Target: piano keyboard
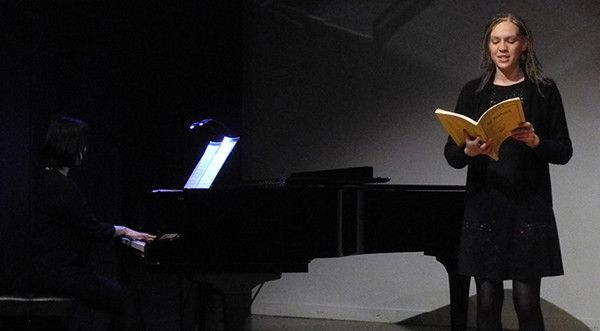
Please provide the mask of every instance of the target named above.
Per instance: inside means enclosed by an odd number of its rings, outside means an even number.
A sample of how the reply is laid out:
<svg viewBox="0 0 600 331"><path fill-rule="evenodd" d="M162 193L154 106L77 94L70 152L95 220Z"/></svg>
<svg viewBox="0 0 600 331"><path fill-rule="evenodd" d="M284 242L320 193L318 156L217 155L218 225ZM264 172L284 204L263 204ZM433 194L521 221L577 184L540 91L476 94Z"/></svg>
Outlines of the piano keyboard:
<svg viewBox="0 0 600 331"><path fill-rule="evenodd" d="M145 254L146 243L145 241L130 239L131 238L122 237L121 239L121 243L136 250L142 254Z"/></svg>
<svg viewBox="0 0 600 331"><path fill-rule="evenodd" d="M126 237L122 237L121 242L122 244L133 249L139 253L143 256L146 254L146 250L148 242L140 240L131 239ZM166 233L155 239L157 241L172 241L178 239L179 235L178 233Z"/></svg>

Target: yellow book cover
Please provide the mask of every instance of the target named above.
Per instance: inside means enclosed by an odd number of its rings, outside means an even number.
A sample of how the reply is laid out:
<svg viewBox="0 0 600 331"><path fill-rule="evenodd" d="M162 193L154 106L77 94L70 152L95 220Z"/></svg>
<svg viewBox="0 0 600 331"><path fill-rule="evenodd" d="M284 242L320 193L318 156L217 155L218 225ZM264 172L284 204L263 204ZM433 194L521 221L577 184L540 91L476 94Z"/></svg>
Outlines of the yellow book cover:
<svg viewBox="0 0 600 331"><path fill-rule="evenodd" d="M505 139L511 136L511 131L519 126L520 123L525 122L525 118L521 99L519 97L508 99L496 104L485 111L477 121L463 115L437 108L435 114L442 125L458 146L463 146L465 143L465 130L470 137L479 137L484 141L492 140L494 143L494 150L492 153L492 158L498 161L498 152Z"/></svg>

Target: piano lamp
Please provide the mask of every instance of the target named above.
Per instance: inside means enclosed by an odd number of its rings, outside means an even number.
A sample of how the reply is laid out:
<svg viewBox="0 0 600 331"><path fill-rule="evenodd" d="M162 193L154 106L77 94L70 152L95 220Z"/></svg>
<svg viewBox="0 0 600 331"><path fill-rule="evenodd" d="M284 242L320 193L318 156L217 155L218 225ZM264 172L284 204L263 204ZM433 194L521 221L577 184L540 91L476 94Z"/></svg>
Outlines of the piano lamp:
<svg viewBox="0 0 600 331"><path fill-rule="evenodd" d="M204 119L200 121L191 123L189 127L190 131L196 131L201 128L205 128L209 130L211 137L216 139L221 140L226 136L228 129L223 123L217 120L210 118Z"/></svg>

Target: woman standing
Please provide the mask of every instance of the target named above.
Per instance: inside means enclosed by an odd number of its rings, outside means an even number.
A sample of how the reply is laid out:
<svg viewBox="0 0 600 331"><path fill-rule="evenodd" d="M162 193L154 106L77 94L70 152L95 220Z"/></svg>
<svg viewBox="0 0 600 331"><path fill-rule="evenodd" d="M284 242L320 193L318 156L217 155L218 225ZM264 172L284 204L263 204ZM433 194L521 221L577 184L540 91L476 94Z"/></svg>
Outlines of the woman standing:
<svg viewBox="0 0 600 331"><path fill-rule="evenodd" d="M501 314L503 299L503 280L512 280L514 304L518 317L520 330L543 330L544 326L540 303L541 277L563 275L563 268L552 202L549 163L566 164L572 156L572 147L560 93L555 83L544 75L535 53L533 37L523 20L514 14L499 14L486 25L482 45L482 76L467 83L463 88L454 111L476 119L492 105L513 97L521 97L526 119L501 146L498 162L489 157L494 141L484 141L479 137L467 137L464 145L458 147L450 137L445 145L445 158L454 169L468 167L466 184L467 188L459 257L459 273L475 277L477 288L477 330L501 330Z"/></svg>

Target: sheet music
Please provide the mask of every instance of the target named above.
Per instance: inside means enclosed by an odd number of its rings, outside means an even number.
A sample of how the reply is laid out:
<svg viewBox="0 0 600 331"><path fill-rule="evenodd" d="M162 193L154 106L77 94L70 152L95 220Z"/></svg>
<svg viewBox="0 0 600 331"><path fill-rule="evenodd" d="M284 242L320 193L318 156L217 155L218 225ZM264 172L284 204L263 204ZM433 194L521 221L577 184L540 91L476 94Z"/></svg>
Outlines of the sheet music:
<svg viewBox="0 0 600 331"><path fill-rule="evenodd" d="M221 168L240 137L229 137L225 136L221 142L210 141L203 155L185 184L184 188L188 189L193 188L210 188Z"/></svg>

